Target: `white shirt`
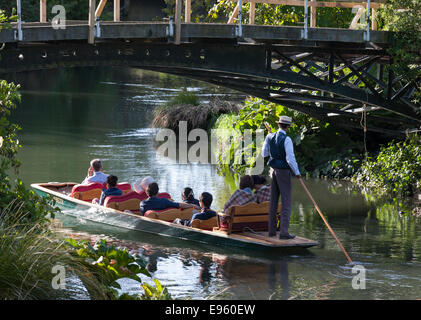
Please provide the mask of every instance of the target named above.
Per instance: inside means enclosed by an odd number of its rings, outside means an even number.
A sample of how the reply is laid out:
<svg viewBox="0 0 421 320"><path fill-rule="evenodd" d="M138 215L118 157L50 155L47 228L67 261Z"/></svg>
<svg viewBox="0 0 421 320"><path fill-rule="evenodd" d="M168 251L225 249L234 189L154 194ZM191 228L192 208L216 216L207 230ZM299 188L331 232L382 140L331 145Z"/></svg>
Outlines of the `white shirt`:
<svg viewBox="0 0 421 320"><path fill-rule="evenodd" d="M296 175L300 175L300 171L299 171L297 162L296 161L293 148L293 144L291 138L287 136L285 140L284 144L286 155L286 160L289 165L294 173ZM271 133L266 136L266 138L262 147L262 157L266 157L270 156L270 150L268 140L276 133ZM282 133L286 134L285 130L279 129L278 131L282 132Z"/></svg>
<svg viewBox="0 0 421 320"><path fill-rule="evenodd" d="M87 176L81 184L86 184L94 182L98 182L103 184L106 183L108 175L109 174L105 174L101 171L97 171L96 173L95 171L93 176Z"/></svg>

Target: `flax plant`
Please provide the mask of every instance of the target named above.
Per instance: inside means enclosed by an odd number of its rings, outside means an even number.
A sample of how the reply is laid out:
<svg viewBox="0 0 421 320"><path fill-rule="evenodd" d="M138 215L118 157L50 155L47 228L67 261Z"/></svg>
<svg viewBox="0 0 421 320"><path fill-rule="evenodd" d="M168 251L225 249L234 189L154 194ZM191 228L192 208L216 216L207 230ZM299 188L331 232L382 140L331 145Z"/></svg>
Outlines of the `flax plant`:
<svg viewBox="0 0 421 320"><path fill-rule="evenodd" d="M82 295L89 299L103 299L107 298L97 277L79 260L70 255L70 249L63 240L56 239L53 232L45 222L30 223L21 221L28 221L27 217L28 213L23 210L23 203L13 200L9 205L0 211L0 300L23 300L74 299ZM67 279L74 279L74 283L80 282L79 286L72 285L64 289L54 289L52 285L53 278L55 274L51 272L57 264L65 267Z"/></svg>

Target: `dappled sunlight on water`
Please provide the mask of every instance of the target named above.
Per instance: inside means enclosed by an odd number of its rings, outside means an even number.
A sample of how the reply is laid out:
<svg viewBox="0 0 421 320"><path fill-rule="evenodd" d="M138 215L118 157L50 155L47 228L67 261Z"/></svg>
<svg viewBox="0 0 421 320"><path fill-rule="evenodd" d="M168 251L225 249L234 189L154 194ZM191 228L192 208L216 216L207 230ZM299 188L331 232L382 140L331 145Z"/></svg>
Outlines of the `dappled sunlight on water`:
<svg viewBox="0 0 421 320"><path fill-rule="evenodd" d="M307 186L352 259L366 269L366 290L352 289L353 273L345 258L298 182L293 179L293 202L290 232L320 242L319 246L306 251L269 253L218 247L114 228L80 219L78 210L59 217L63 224L62 235L95 241L104 238L118 246L123 246L147 259L149 271L177 298L211 299L410 299L421 298L421 218L416 218L402 205L366 198L347 181L306 180ZM22 161L21 176L26 184L51 181L82 181L92 158L102 158L105 172L117 175L120 181L133 182L149 174L158 181L161 191L169 192L174 200L180 201L182 188L192 187L197 198L204 190L214 195L213 209L221 209L235 188L236 178L219 176L216 166L204 164L181 164L156 153L154 146L155 129L150 128L153 108L172 97L185 87L197 94L203 102L217 95L240 99L241 95L230 91L179 78L135 70L105 69L99 75L94 71L76 69L67 75L57 75L64 81L47 80L41 88L36 82L49 73L32 73L22 80L22 103L13 117L23 128L18 138L24 146L19 156ZM141 292L139 286L130 281L121 280L122 291Z"/></svg>

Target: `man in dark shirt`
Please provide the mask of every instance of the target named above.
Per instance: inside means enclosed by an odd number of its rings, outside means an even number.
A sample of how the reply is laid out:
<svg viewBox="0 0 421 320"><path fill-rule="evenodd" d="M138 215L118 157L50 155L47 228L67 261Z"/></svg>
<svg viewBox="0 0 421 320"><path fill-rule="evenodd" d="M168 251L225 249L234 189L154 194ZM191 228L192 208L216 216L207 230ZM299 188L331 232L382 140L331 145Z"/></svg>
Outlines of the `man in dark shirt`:
<svg viewBox="0 0 421 320"><path fill-rule="evenodd" d="M216 216L216 212L210 209L211 204L213 200L213 198L211 194L207 192L203 192L200 196L199 198L199 202L201 207L201 211L193 214L191 219L184 225L191 226L192 221L196 219L203 220L207 220L211 218Z"/></svg>
<svg viewBox="0 0 421 320"><path fill-rule="evenodd" d="M106 183L107 185L107 189L103 189L99 202L100 205L103 205L106 197L109 196L118 196L122 195L122 190L121 190L116 187L118 179L117 177L113 175L109 175L107 178L107 182Z"/></svg>
<svg viewBox="0 0 421 320"><path fill-rule="evenodd" d="M170 208L180 208L185 209L190 208L194 208L201 209L197 206L192 204L185 203L181 203L173 202L167 199L163 198L159 198L157 197L159 190L158 183L154 182L147 187L146 192L149 198L144 200L140 203L140 211L143 216L149 210L162 210Z"/></svg>

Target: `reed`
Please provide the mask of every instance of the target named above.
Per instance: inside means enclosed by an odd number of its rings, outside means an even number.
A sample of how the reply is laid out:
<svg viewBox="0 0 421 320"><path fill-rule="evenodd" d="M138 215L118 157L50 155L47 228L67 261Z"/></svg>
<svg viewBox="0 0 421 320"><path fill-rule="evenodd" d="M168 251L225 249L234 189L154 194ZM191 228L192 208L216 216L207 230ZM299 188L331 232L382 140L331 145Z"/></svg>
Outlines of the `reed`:
<svg viewBox="0 0 421 320"><path fill-rule="evenodd" d="M0 211L0 300L31 300L74 299L83 295L90 299L107 299L102 285L95 276L80 260L76 259L70 254L71 250L65 242L55 237L51 229L44 223L22 223L29 214L23 210L23 203L14 200L8 206ZM68 283L66 289L54 289L52 283L55 275L52 271L55 265L64 266L66 271L66 279L73 279L72 284ZM80 282L79 286L74 284Z"/></svg>

